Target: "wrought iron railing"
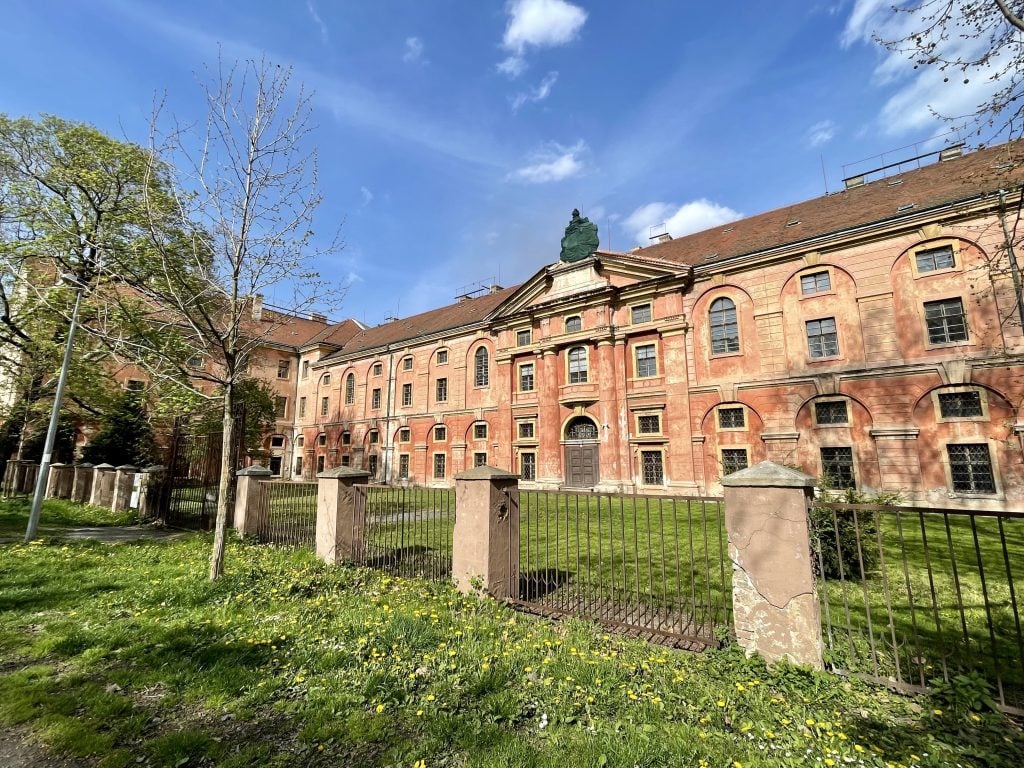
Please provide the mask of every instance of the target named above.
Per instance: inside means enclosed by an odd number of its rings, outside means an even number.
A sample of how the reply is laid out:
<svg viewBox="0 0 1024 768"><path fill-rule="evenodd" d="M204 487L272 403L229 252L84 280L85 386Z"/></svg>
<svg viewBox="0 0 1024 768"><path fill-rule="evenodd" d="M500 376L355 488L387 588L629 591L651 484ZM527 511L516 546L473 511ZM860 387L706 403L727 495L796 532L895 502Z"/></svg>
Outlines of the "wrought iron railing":
<svg viewBox="0 0 1024 768"><path fill-rule="evenodd" d="M258 518L257 537L265 543L295 546L315 547L317 508L317 494L318 484L313 482L263 481L259 485L256 501Z"/></svg>
<svg viewBox="0 0 1024 768"><path fill-rule="evenodd" d="M1024 714L1024 638L1018 601L1019 575L1024 569L1024 516L1007 512L973 511L813 501L810 508L827 663L835 671L854 673L905 690L922 690L964 674L980 675L991 685L993 702L1006 710Z"/></svg>
<svg viewBox="0 0 1024 768"><path fill-rule="evenodd" d="M520 578L518 603L530 609L589 618L613 627L630 629L685 644L718 645L731 629L731 567L728 556L722 499L536 491L523 491L519 498L520 517L518 551Z"/></svg>
<svg viewBox="0 0 1024 768"><path fill-rule="evenodd" d="M420 577L441 581L450 579L452 572L452 545L455 516L455 493L453 489L439 488L372 486L355 486L356 522L362 521L362 537L355 533L357 559L365 565L407 577Z"/></svg>

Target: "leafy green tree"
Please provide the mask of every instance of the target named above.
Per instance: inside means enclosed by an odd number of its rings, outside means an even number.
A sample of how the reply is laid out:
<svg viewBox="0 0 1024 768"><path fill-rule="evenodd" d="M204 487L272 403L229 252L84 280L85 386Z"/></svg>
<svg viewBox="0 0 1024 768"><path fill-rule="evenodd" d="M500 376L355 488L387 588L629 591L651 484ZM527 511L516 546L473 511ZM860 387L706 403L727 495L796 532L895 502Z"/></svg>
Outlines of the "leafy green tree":
<svg viewBox="0 0 1024 768"><path fill-rule="evenodd" d="M244 431L242 442L246 453L252 457L261 457L264 453L262 441L275 424L275 392L266 382L252 378L243 378L236 383L236 402L242 404L244 411ZM205 410L199 410L200 417L192 423L192 429L199 433L208 434L221 431L223 419L222 401L207 401Z"/></svg>
<svg viewBox="0 0 1024 768"><path fill-rule="evenodd" d="M118 399L102 418L97 432L83 451L83 460L95 464L106 462L115 466L127 464L143 467L153 463L155 453L154 434L145 406L145 400L141 393L127 390Z"/></svg>

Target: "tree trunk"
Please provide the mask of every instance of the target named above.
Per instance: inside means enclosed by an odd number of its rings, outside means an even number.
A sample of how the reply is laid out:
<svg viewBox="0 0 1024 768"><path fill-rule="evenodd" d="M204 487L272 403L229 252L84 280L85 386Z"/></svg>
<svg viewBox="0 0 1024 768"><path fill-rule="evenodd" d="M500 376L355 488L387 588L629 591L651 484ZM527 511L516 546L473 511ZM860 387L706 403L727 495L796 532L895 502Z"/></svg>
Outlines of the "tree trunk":
<svg viewBox="0 0 1024 768"><path fill-rule="evenodd" d="M216 517L213 549L211 554L209 574L210 580L216 580L222 575L226 542L226 531L232 489L235 481L235 468L233 464L236 425L234 413L234 383L230 380L225 384L223 397L224 409L222 432L222 443Z"/></svg>

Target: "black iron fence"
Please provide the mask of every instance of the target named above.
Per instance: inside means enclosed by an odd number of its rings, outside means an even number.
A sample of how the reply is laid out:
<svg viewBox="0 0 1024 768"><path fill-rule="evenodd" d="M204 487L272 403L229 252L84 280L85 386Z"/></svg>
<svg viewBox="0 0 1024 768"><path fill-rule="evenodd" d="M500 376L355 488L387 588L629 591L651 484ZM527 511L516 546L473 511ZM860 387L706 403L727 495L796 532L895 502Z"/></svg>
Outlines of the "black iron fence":
<svg viewBox="0 0 1024 768"><path fill-rule="evenodd" d="M455 517L455 490L446 488L396 487L355 485L356 521L363 520L362 537L357 530L352 536L357 543L356 559L366 565L406 577L421 577L441 581L450 579L452 572L452 546Z"/></svg>
<svg viewBox="0 0 1024 768"><path fill-rule="evenodd" d="M1019 573L1024 570L1024 516L1015 513L812 502L810 509L828 666L837 671L854 673L907 691L918 691L965 674L983 677L991 686L993 703L1009 711L1024 715L1024 644L1018 600Z"/></svg>
<svg viewBox="0 0 1024 768"><path fill-rule="evenodd" d="M315 546L318 483L312 482L263 481L259 483L256 498L257 536L261 542L294 546Z"/></svg>
<svg viewBox="0 0 1024 768"><path fill-rule="evenodd" d="M679 645L719 645L731 630L731 575L722 499L533 491L520 491L520 521L518 551L509 554L520 559L519 605L535 611L579 616Z"/></svg>

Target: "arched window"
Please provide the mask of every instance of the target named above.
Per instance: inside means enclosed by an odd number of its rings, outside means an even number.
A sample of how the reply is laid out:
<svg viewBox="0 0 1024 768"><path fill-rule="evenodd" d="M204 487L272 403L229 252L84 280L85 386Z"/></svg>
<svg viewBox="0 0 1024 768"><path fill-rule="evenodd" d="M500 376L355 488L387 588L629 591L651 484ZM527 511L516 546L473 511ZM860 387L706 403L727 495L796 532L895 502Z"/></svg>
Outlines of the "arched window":
<svg viewBox="0 0 1024 768"><path fill-rule="evenodd" d="M355 378L353 373L349 373L346 378L345 387L345 403L350 404L354 403L355 385Z"/></svg>
<svg viewBox="0 0 1024 768"><path fill-rule="evenodd" d="M597 428L594 422L587 418L582 416L574 419L567 424L565 430L565 438L568 440L594 440L598 439L598 435Z"/></svg>
<svg viewBox="0 0 1024 768"><path fill-rule="evenodd" d="M711 354L722 354L740 351L738 328L735 304L732 300L722 297L712 302L709 313L711 336Z"/></svg>
<svg viewBox="0 0 1024 768"><path fill-rule="evenodd" d="M475 386L480 387L484 387L489 385L489 361L487 349L484 347L479 347L474 356Z"/></svg>
<svg viewBox="0 0 1024 768"><path fill-rule="evenodd" d="M585 347L575 347L569 350L568 357L568 369L569 383L573 384L578 383L586 383L588 378L587 353Z"/></svg>

